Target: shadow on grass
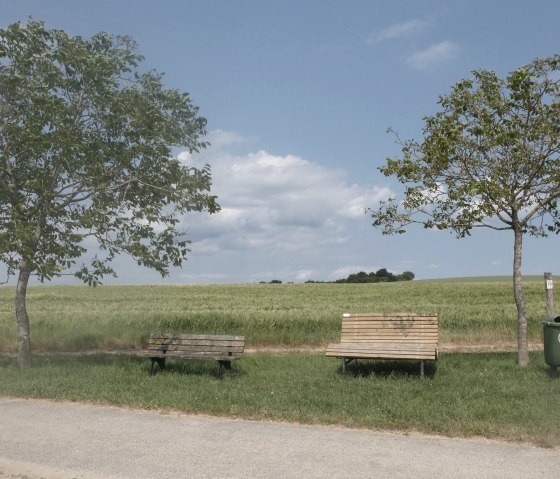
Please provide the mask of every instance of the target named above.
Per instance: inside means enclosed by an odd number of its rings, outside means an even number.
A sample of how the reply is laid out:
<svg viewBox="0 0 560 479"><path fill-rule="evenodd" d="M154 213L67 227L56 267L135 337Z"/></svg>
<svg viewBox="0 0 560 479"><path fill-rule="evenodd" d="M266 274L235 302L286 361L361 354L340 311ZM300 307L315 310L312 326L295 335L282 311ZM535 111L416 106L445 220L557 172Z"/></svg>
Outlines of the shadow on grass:
<svg viewBox="0 0 560 479"><path fill-rule="evenodd" d="M387 378L390 377L415 377L421 378L419 361L407 361L391 360L387 361L371 360L357 360L346 365L346 374L356 377L364 377L375 376ZM424 363L424 373L426 378L433 378L437 371L437 363L430 361ZM342 374L342 367L339 367L339 370Z"/></svg>
<svg viewBox="0 0 560 479"><path fill-rule="evenodd" d="M207 376L212 376L217 378L218 372L218 363L214 360L209 360L193 359L185 360L167 359L163 370L160 370L156 363L153 377L160 374L165 375L184 375ZM234 377L241 376L245 373L238 367L236 367L235 360L232 365L232 369L223 369L223 377ZM148 375L150 374L151 361L146 357L146 365L145 370Z"/></svg>
<svg viewBox="0 0 560 479"><path fill-rule="evenodd" d="M553 367L546 365L540 368L542 370L543 374L544 375L551 379L560 380L560 367Z"/></svg>
<svg viewBox="0 0 560 479"><path fill-rule="evenodd" d="M79 369L85 367L110 367L116 369L138 369L150 377L151 359L127 354L87 353L50 353L48 354L33 354L32 359L32 368L59 367L68 369L73 368ZM154 377L160 374L167 375L188 375L216 377L218 370L218 362L213 360L178 360L170 358L166 360L164 369L160 371L156 363ZM0 368L16 367L16 356L0 356ZM223 376L240 376L244 374L234 361L231 370L223 369Z"/></svg>

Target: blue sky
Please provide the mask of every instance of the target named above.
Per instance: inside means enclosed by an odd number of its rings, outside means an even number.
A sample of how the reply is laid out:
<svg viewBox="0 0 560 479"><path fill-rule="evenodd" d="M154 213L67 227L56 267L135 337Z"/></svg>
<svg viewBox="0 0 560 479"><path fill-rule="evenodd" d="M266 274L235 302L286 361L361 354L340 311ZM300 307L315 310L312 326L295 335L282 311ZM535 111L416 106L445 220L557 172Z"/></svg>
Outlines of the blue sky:
<svg viewBox="0 0 560 479"><path fill-rule="evenodd" d="M189 92L207 120L211 147L195 157L180 153L182 161L212 164L215 192L223 209L217 216L190 215L182 219L192 241L190 259L166 279L123 258L118 259L119 283L225 283L271 281L333 280L358 271L374 271L383 267L397 273L410 270L420 279L461 276L510 275L512 270L513 236L510 232L475 231L471 238L458 240L450 233L411 228L405 236L385 237L372 228L364 209L402 190L394 179L383 177L376 169L399 150L388 130L390 126L404 138L420 138L424 116L436 113L438 96L449 92L452 85L475 69L490 69L502 75L520 66L560 51L560 3L552 0L514 1L395 1L391 2L315 0L283 1L248 0L182 1L111 0L81 1L18 0L0 2L1 27L30 16L52 27L87 37L99 31L133 36L146 59L143 66L164 72L167 86ZM527 274L560 271L557 236L546 239L525 239L523 272Z"/></svg>

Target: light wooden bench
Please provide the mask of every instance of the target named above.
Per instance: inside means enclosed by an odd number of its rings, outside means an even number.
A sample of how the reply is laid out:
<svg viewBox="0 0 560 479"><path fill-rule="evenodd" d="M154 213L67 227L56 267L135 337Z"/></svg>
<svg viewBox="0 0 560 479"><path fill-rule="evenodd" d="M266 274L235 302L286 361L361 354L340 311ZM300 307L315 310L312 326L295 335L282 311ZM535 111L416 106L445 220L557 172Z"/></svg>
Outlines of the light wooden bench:
<svg viewBox="0 0 560 479"><path fill-rule="evenodd" d="M245 336L211 335L200 335L153 333L150 337L147 350L142 351L137 354L151 359L150 375L154 374L156 363L162 371L165 367L165 362L167 358L213 360L218 362L217 376L221 379L223 375L223 368L230 370L232 361L239 359L244 351Z"/></svg>
<svg viewBox="0 0 560 479"><path fill-rule="evenodd" d="M438 317L434 314L394 313L372 313L350 314L345 313L342 318L341 342L329 344L326 351L327 356L340 358L342 362L342 370L344 374L347 364L354 360L364 359L420 360L420 375L424 378L424 362L428 360L437 361L438 351Z"/></svg>

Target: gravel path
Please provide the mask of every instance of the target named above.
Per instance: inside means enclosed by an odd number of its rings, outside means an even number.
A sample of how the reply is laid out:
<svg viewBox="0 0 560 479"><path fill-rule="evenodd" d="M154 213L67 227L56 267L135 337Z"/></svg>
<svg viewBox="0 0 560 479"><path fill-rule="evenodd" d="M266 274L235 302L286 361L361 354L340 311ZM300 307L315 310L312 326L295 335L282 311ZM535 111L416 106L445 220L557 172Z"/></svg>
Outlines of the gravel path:
<svg viewBox="0 0 560 479"><path fill-rule="evenodd" d="M59 402L13 399L0 399L0 479L70 479L133 478L137 479L196 478L306 478L425 478L442 477L465 478L526 478L553 477L560 469L560 449L547 449L483 440L468 440L416 435L407 435L333 427L236 420L148 411L142 411Z"/></svg>

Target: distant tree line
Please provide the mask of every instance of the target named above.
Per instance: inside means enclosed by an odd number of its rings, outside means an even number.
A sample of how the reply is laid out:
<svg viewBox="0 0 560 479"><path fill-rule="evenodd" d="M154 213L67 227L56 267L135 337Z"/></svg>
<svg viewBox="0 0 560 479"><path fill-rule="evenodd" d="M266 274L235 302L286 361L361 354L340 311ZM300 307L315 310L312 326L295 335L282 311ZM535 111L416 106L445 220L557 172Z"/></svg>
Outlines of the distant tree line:
<svg viewBox="0 0 560 479"><path fill-rule="evenodd" d="M375 272L365 273L367 272L361 272L350 274L347 278L334 281L334 283L375 283L386 282L409 281L415 278L414 272L406 271L401 274L397 275L390 272L387 269L383 268ZM320 281L314 281L310 280L306 283L317 283Z"/></svg>

